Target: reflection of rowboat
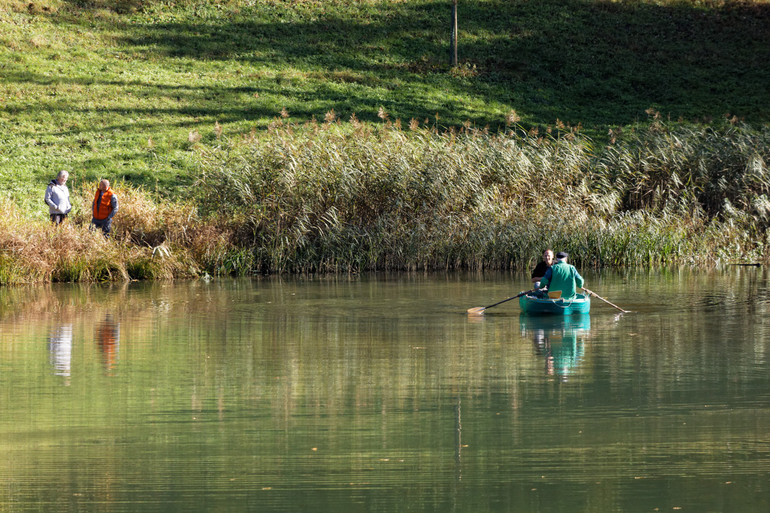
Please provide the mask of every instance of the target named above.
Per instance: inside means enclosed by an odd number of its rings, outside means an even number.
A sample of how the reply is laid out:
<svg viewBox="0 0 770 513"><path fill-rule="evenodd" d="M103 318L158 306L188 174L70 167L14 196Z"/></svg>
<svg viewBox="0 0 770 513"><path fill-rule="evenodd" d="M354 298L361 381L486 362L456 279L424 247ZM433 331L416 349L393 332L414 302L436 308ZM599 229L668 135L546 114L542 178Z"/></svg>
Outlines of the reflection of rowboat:
<svg viewBox="0 0 770 513"><path fill-rule="evenodd" d="M590 310L590 298L584 294L577 294L573 299L566 299L560 298L556 299L535 297L530 295L524 295L519 298L519 302L522 312L529 314L547 314L566 315L588 313Z"/></svg>
<svg viewBox="0 0 770 513"><path fill-rule="evenodd" d="M522 335L532 335L537 355L545 357L546 373L559 375L564 380L576 370L582 358L583 352L583 339L590 331L590 314L582 313L571 315L528 315L523 312L520 316L520 324Z"/></svg>
<svg viewBox="0 0 770 513"><path fill-rule="evenodd" d="M587 313L582 313L566 316L542 315L544 316L533 316L522 313L519 318L520 327L523 335L526 332L533 332L539 330L543 330L547 332L562 332L573 331L577 333L590 331L591 327L591 316Z"/></svg>

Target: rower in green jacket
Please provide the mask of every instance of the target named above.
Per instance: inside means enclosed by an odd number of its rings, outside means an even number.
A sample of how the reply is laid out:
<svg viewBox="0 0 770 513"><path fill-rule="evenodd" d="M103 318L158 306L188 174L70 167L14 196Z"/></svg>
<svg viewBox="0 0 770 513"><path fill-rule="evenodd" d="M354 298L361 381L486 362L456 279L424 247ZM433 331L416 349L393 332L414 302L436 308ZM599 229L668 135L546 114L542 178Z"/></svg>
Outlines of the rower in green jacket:
<svg viewBox="0 0 770 513"><path fill-rule="evenodd" d="M556 254L556 261L546 272L540 284L541 289L547 287L549 292L562 291L561 297L568 300L574 298L578 287L582 288L584 284L584 280L575 267L567 263L568 254L564 252L560 252Z"/></svg>

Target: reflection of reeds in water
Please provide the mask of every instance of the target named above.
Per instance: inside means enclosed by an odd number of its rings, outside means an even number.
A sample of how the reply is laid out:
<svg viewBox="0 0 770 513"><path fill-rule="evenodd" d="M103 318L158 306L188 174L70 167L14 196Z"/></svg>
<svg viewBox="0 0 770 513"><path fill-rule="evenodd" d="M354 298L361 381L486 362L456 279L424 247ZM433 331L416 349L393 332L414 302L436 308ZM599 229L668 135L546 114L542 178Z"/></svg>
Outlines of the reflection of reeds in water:
<svg viewBox="0 0 770 513"><path fill-rule="evenodd" d="M556 357L576 355L569 376L586 384L591 378L614 387L625 387L623 368L634 368L663 395L689 381L707 390L716 375L760 368L744 360L747 354L765 355L766 326L756 321L767 311L767 302L752 306L745 305L714 323L700 300L671 314L683 291L709 289L743 297L765 292L762 279L749 284L702 273L694 281L681 277L661 286L667 277L651 273L656 293L668 292L672 299L649 312L615 318L611 309L597 305L591 317L530 319L535 324L520 326L512 315L487 316L482 323L471 324L461 310L451 315L423 313L424 297L451 297L456 288L439 287L415 296L415 291L386 282L367 284L365 290L347 285L336 288L331 280L322 287L289 286L283 279L114 285L51 286L48 290L21 288L0 290L2 312L18 311L12 318L4 315L0 339L0 354L25 372L34 374L39 367L28 363L49 357L42 351L19 350L19 345L45 342L51 330L45 325L73 324L73 376L75 385L89 388L67 400L96 399L106 418L127 409L108 392L83 380L84 362L102 369L106 362L97 327L108 321L108 313L120 327L120 358L115 369L135 382L127 396L130 411L164 415L184 407L197 420L234 419L242 407L272 427L307 419L313 427L341 415L360 423L352 436L370 437L368 429L405 419L421 422L426 417L409 412L444 410L444 420L454 426L455 399L462 396L465 412L479 407L512 409L548 398L554 389L532 383L551 362L555 372L565 368ZM533 331L542 329L565 353L548 353L553 362L533 353ZM694 358L702 363L703 373L680 374L678 367ZM586 389L571 386L558 392L561 399L581 399ZM564 345L566 332L576 330L579 353ZM426 421L417 432L435 433L436 425ZM265 436L279 436L281 429L267 429ZM10 337L16 327L25 330L22 337ZM608 281L604 288L609 291L620 282ZM408 296L405 306L396 306Z"/></svg>

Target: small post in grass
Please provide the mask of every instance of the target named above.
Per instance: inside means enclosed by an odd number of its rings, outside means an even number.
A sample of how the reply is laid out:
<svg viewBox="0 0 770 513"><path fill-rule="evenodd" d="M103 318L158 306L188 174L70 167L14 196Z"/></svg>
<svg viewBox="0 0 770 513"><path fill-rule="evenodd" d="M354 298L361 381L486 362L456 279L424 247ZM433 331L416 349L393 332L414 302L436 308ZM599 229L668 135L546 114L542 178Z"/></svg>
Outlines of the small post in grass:
<svg viewBox="0 0 770 513"><path fill-rule="evenodd" d="M458 52L457 48L458 32L458 21L457 8L458 0L453 0L452 4L451 19L451 23L450 62L451 66L454 67L458 65Z"/></svg>

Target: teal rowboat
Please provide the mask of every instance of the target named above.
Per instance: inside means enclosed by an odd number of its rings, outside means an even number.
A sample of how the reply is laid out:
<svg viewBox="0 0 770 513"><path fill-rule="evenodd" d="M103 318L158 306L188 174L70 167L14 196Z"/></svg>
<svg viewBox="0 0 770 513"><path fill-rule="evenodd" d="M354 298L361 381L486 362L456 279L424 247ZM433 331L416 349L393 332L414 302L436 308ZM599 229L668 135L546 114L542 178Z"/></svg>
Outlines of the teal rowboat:
<svg viewBox="0 0 770 513"><path fill-rule="evenodd" d="M524 295L519 298L520 307L523 313L530 314L568 315L577 314L587 314L590 310L590 298L584 294L577 294L574 298L565 300L561 298L557 299L541 298L530 295Z"/></svg>

